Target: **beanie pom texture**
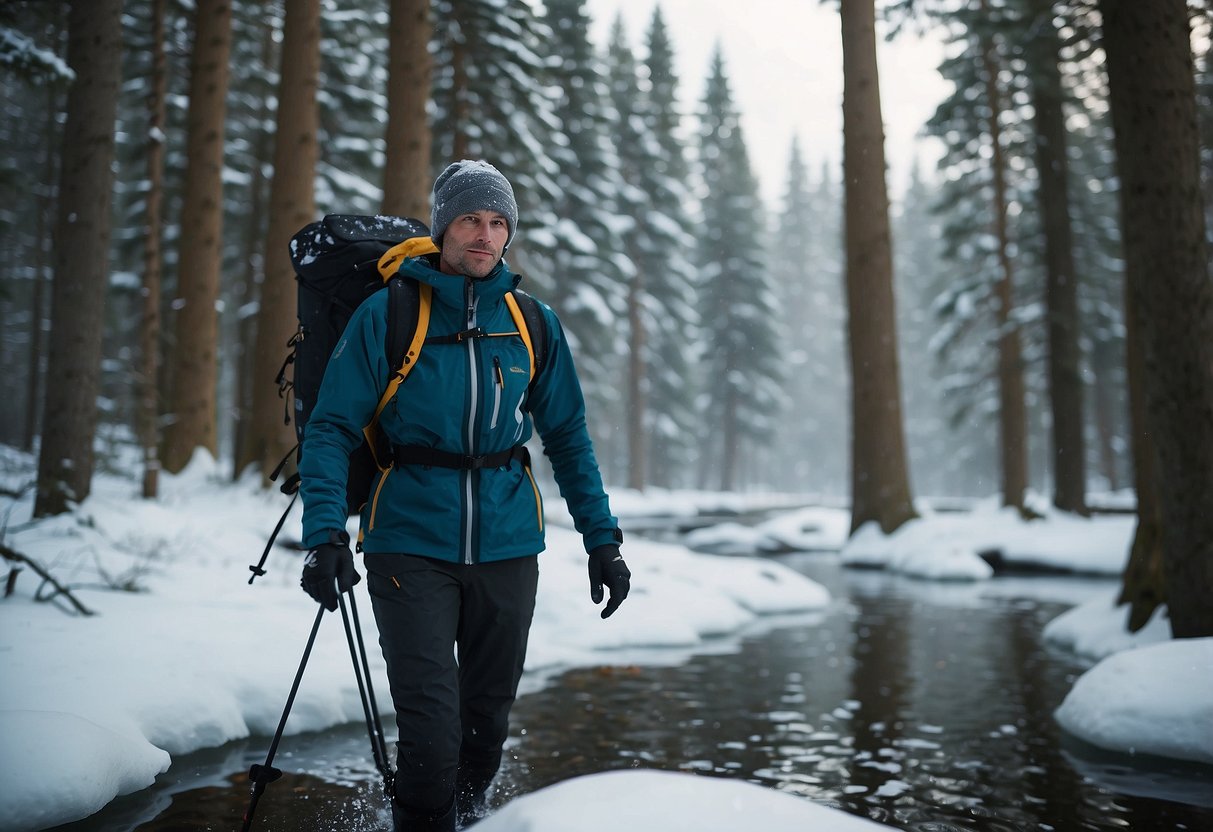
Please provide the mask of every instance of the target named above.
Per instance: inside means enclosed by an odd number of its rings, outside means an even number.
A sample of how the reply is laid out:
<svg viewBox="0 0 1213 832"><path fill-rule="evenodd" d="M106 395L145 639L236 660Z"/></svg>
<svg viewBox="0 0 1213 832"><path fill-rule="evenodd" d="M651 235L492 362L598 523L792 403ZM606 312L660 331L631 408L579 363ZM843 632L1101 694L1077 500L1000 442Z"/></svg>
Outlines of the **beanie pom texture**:
<svg viewBox="0 0 1213 832"><path fill-rule="evenodd" d="M481 160L463 160L450 164L435 180L432 196L431 236L438 245L449 224L459 215L482 210L494 211L505 217L508 227L507 247L512 240L517 226L518 209L511 184L492 164Z"/></svg>

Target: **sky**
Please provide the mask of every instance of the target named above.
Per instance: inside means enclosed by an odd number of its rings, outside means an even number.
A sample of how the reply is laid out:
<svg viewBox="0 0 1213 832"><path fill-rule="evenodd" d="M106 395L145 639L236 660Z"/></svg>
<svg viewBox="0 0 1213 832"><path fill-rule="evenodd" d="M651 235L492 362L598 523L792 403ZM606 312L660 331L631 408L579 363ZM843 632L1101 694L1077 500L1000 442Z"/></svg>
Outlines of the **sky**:
<svg viewBox="0 0 1213 832"><path fill-rule="evenodd" d="M88 816L119 795L147 788L180 755L252 736L269 743L317 608L298 586L298 559L274 550L254 587L245 581L286 498L249 478L233 485L228 471L200 452L180 475L162 474L160 499L138 500L138 479L97 474L91 496L71 514L31 522L32 493L0 499L5 544L47 565L97 616L76 618L32 597L40 584L30 572L19 574L13 595L0 600L0 830L25 832ZM549 538L521 692L535 691L563 670L604 664L669 666L720 645L722 638L794 616L809 628L833 599L823 586L772 559L705 554L631 534L626 549L635 589L619 612L603 622L589 600L583 550L557 499L547 502ZM1172 641L1161 613L1137 634L1128 635L1110 589L1049 623L1045 638L1092 661L1056 713L1065 730L1097 747L1213 763L1213 702L1200 678L1213 663L1213 638ZM957 586L979 586L990 577L974 570L977 548L997 544L1013 559L1065 564L1113 576L1123 568L1132 526L1122 518L1063 519L1048 511L1030 530L994 500L969 515L925 516L880 542L862 533L846 543L847 515L836 509L790 512L753 530L727 525L714 533L721 549L773 542L839 551L839 556ZM689 774L621 772L577 778L514 800L476 826L486 832L558 829L573 832L765 829L771 832L817 828L854 832L882 827L764 787ZM287 727L287 736L364 719L338 615L325 616ZM652 513L688 516L699 506L744 510L763 495L612 491L612 508L631 528ZM34 457L0 447L0 487L12 494L33 477ZM393 736L382 659L372 648L370 663L389 735ZM355 588L367 645L378 643L365 581ZM130 580L143 592L113 592L98 584ZM287 538L299 536L297 510L283 530ZM289 766L289 737L276 763ZM932 568L923 552L939 553Z"/></svg>
<svg viewBox="0 0 1213 832"><path fill-rule="evenodd" d="M715 44L721 46L736 103L740 109L750 159L768 205L778 206L785 187L790 144L794 136L800 140L802 153L816 180L821 164L841 165L841 136L842 56L840 20L833 3L810 0L659 0L675 51L682 93L689 110L700 100ZM919 140L922 127L950 88L936 70L943 56L943 44L933 37L921 38L906 31L891 43L880 39L877 46L891 191L894 197L903 190L915 158L921 158L924 172L932 171L939 156L939 143L933 139ZM645 58L644 39L657 0L587 0L595 44L605 49L613 21L621 14L637 59Z"/></svg>

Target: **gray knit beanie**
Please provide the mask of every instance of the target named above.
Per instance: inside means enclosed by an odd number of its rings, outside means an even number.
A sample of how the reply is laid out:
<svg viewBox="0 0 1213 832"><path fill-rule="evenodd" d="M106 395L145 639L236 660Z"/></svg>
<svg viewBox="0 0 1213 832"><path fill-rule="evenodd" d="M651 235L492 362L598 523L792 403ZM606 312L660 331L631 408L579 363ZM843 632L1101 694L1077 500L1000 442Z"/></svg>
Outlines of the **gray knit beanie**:
<svg viewBox="0 0 1213 832"><path fill-rule="evenodd" d="M440 247L442 236L452 220L464 213L481 210L496 211L506 218L508 226L507 246L511 242L517 227L518 210L512 187L507 179L490 163L480 160L463 160L449 165L435 180L432 196L431 236Z"/></svg>

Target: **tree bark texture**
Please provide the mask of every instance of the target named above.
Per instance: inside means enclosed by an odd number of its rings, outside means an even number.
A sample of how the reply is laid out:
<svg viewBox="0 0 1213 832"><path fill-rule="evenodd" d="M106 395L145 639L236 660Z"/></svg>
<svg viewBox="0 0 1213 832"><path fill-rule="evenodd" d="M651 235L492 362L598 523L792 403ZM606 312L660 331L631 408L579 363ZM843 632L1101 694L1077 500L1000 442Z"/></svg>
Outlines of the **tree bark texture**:
<svg viewBox="0 0 1213 832"><path fill-rule="evenodd" d="M1085 493L1084 390L1080 341L1081 328L1068 191L1067 139L1060 68L1060 40L1053 18L1053 0L1034 0L1035 16L1029 50L1032 60L1028 70L1031 80L1035 134L1035 157L1039 183L1038 201L1044 236L1049 393L1052 421L1052 451L1055 506L1062 510L1086 515L1087 511Z"/></svg>
<svg viewBox="0 0 1213 832"><path fill-rule="evenodd" d="M55 181L58 92L54 84L47 84L47 110L45 116L44 176L45 190L36 200L37 220L36 224L37 252L34 265L34 284L31 302L30 345L25 425L22 450L31 451L38 433L41 399L42 368L47 289L50 283L47 273L47 256L54 246L49 236L49 220L54 200L50 185Z"/></svg>
<svg viewBox="0 0 1213 832"><path fill-rule="evenodd" d="M187 164L182 211L175 343L172 353L172 395L164 442L163 466L173 474L183 469L197 447L217 455L218 302L221 260L224 136L231 36L231 6L229 0L198 0L195 15L195 38L192 55L187 138Z"/></svg>
<svg viewBox="0 0 1213 832"><path fill-rule="evenodd" d="M69 10L68 61L76 76L68 92L56 223L50 336L43 429L34 517L66 512L69 501L81 501L89 494L94 463L93 439L96 428L105 290L107 285L114 155L114 130L121 66L121 0L73 0Z"/></svg>
<svg viewBox="0 0 1213 832"><path fill-rule="evenodd" d="M887 535L915 516L908 477L901 409L890 234L881 109L876 58L875 12L873 0L841 0L841 15L844 70L843 120L844 137L846 284L852 391L852 532L868 521L876 521Z"/></svg>
<svg viewBox="0 0 1213 832"><path fill-rule="evenodd" d="M142 495L146 500L157 496L160 465L158 450L159 440L158 422L159 410L157 379L159 370L160 312L162 269L161 239L163 222L162 216L167 84L166 55L164 40L166 0L153 0L151 6L152 69L151 84L147 102L148 112L147 174L149 183L146 201L146 228L144 236L143 285L140 333L140 365L137 383L136 432L143 451Z"/></svg>
<svg viewBox="0 0 1213 832"><path fill-rule="evenodd" d="M237 471L254 462L266 476L294 445L294 435L285 416L291 399L284 399L272 383L287 352L289 341L297 328L294 273L288 255L289 239L303 226L315 219L314 176L318 158L318 114L317 93L320 58L320 0L292 0L286 7L282 51L274 161L265 252L265 273L261 288L257 327L252 418L245 458L238 460Z"/></svg>
<svg viewBox="0 0 1213 832"><path fill-rule="evenodd" d="M1014 268L1011 256L1007 214L1006 166L1000 118L1003 112L1003 95L998 82L1001 63L992 40L983 39L982 50L988 108L987 130L992 150L990 164L993 198L992 211L1000 274L995 288L997 333L999 408L999 436L1003 505L1023 510L1028 475L1026 398L1022 351L1019 329L1012 316L1014 305Z"/></svg>
<svg viewBox="0 0 1213 832"><path fill-rule="evenodd" d="M265 225L261 222L250 222L243 230L242 274L236 291L239 314L237 326L237 354L233 401L234 430L233 457L237 460L250 460L248 450L252 419L252 404L256 379L255 345L257 328L255 315L244 313L245 309L256 302L264 268ZM249 215L256 218L264 217L269 181L264 172L272 162L273 136L268 128L257 131L249 192ZM277 49L274 22L267 19L262 21L261 59L263 66L273 66ZM270 101L263 99L258 110L259 123L267 125L273 121L274 113ZM234 478L239 478L243 468L243 464L233 469Z"/></svg>
<svg viewBox="0 0 1213 832"><path fill-rule="evenodd" d="M1117 439L1120 413L1116 395L1117 385L1116 375L1121 365L1120 351L1113 342L1101 339L1093 346L1091 363L1093 378L1093 409L1100 471L1107 483L1108 491L1118 492L1122 487Z"/></svg>
<svg viewBox="0 0 1213 832"><path fill-rule="evenodd" d="M1111 107L1121 187L1122 221L1129 308L1141 337L1144 367L1145 429L1157 448L1159 512L1165 581L1172 633L1176 637L1213 637L1213 512L1208 509L1213 489L1213 303L1200 183L1198 127L1189 26L1184 0L1100 0L1109 78Z"/></svg>
<svg viewBox="0 0 1213 832"><path fill-rule="evenodd" d="M431 176L431 133L427 110L431 86L432 66L429 45L433 27L430 16L430 0L391 0L389 38L388 117L382 210L385 214L418 218L428 223Z"/></svg>
<svg viewBox="0 0 1213 832"><path fill-rule="evenodd" d="M1117 604L1130 604L1127 624L1130 632L1136 632L1147 623L1158 606L1166 603L1166 584L1164 578L1157 454L1157 449L1148 431L1144 387L1145 364L1141 339L1126 286L1126 357L1128 384L1130 433L1137 507L1137 522L1123 579L1122 589Z"/></svg>

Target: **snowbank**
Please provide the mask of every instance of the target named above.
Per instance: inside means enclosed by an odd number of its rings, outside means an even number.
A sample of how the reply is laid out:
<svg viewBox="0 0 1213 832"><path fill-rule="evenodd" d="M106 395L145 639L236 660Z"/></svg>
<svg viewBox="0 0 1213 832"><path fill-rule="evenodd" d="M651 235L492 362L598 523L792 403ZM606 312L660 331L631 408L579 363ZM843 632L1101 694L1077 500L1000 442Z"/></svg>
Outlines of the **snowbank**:
<svg viewBox="0 0 1213 832"><path fill-rule="evenodd" d="M248 481L232 484L212 460L200 453L180 476L164 476L159 501L138 500L136 483L99 475L92 496L73 513L30 524L31 494L12 507L6 544L48 566L97 616L70 616L53 603L34 602L38 579L28 569L18 575L15 594L0 603L0 824L6 832L37 829L85 817L117 796L146 787L169 766L170 756L274 731L317 608L298 586L300 557L280 548L269 555L268 574L249 587L246 579L287 500ZM632 595L615 616L603 622L590 600L584 550L575 532L550 526L547 551L540 559L540 591L523 686L538 687L546 674L571 666L613 662L612 647L676 654L774 614L823 608L831 599L821 586L774 562L696 556L684 548L629 540L623 548L634 577ZM363 719L339 615L326 615L287 727L290 735ZM356 593L366 643L374 646L378 636L364 582ZM14 458L4 458L5 485L12 487L29 475L30 459L14 473ZM381 657L371 649L377 691L387 691ZM299 539L298 508L283 530L283 539ZM379 706L390 716L390 700L380 693Z"/></svg>
<svg viewBox="0 0 1213 832"><path fill-rule="evenodd" d="M1092 575L1119 576L1124 569L1136 520L1131 514L1084 518L1038 506L1033 506L1044 517L1025 522L1014 509L1000 507L996 500L980 502L971 513L934 513L920 505L920 518L907 522L891 535L885 536L874 522L862 525L841 550L844 565L865 568L882 568L921 578L940 580L984 580L995 574L988 561L997 561L1009 567L1042 569Z"/></svg>
<svg viewBox="0 0 1213 832"><path fill-rule="evenodd" d="M640 770L611 772L571 779L514 800L476 825L477 832L536 832L543 829L570 832L736 832L740 830L760 830L764 832L802 832L819 829L834 832L888 832L888 827L771 789L745 782L678 773Z"/></svg>
<svg viewBox="0 0 1213 832"><path fill-rule="evenodd" d="M1112 654L1080 677L1055 714L1061 727L1093 745L1130 754L1149 754L1213 765L1213 638L1174 640Z"/></svg>
<svg viewBox="0 0 1213 832"><path fill-rule="evenodd" d="M1143 628L1134 634L1127 631L1128 605L1117 605L1115 591L1071 609L1049 623L1042 633L1047 643L1099 662L1080 677L1054 714L1059 723L1069 733L1093 745L1128 754L1142 753L1213 764L1213 657L1213 639L1172 640L1165 606L1158 609Z"/></svg>

